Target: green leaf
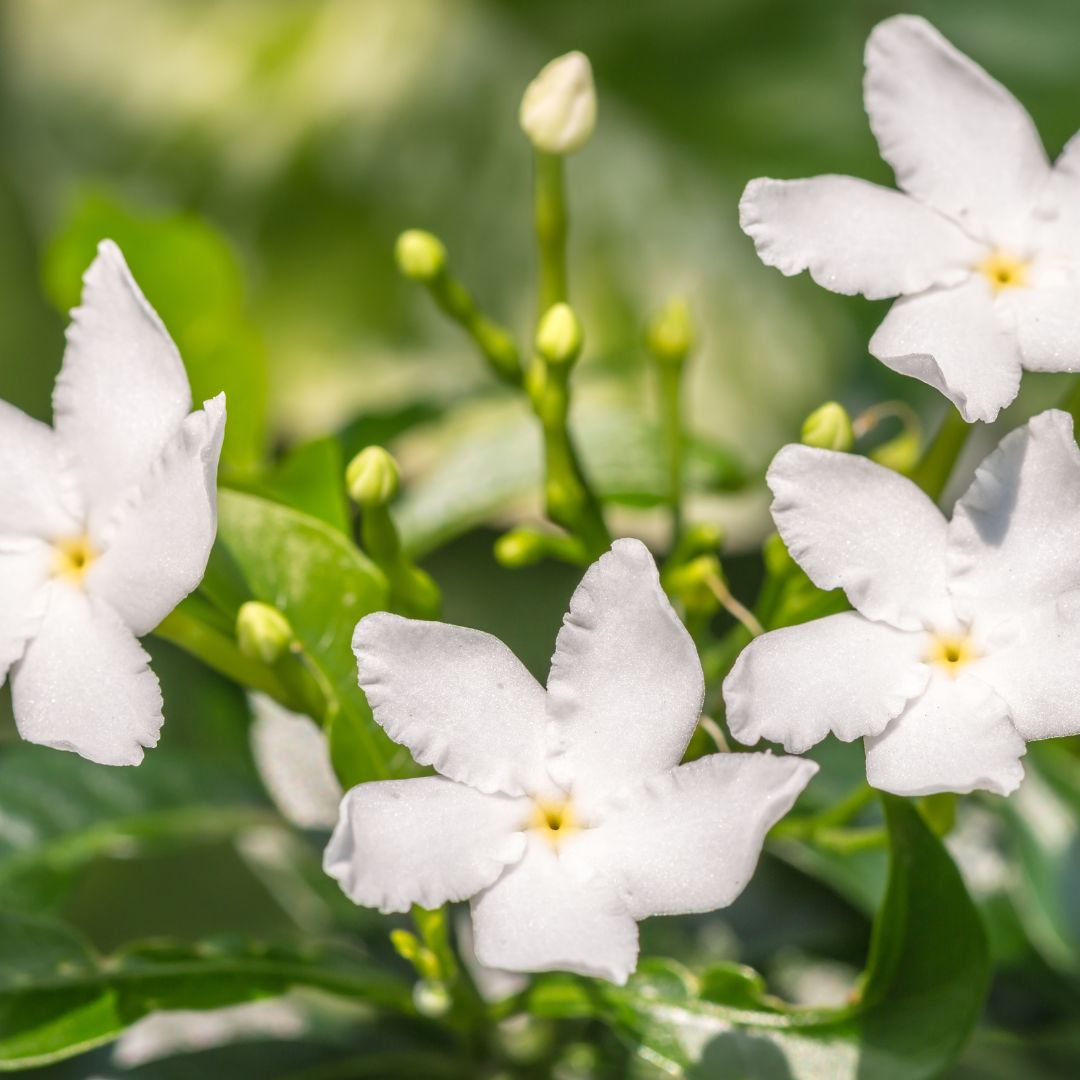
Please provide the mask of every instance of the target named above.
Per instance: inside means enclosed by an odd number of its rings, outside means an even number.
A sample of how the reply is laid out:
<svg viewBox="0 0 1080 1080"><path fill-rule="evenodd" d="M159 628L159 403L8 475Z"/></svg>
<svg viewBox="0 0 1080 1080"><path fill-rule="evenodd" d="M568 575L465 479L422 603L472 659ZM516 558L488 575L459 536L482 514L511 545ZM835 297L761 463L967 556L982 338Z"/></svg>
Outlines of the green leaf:
<svg viewBox="0 0 1080 1080"><path fill-rule="evenodd" d="M43 272L46 291L58 308L65 313L78 304L82 278L102 239L110 238L120 246L141 289L160 315L183 356L196 404L225 391L228 415L222 454L223 469L242 475L251 473L261 462L265 449L268 382L265 349L253 324L245 314L241 272L236 257L220 234L208 223L192 215L159 216L135 212L102 193L87 193L75 202L67 220L46 253Z"/></svg>
<svg viewBox="0 0 1080 1080"><path fill-rule="evenodd" d="M343 785L407 774L413 768L407 751L393 743L375 723L357 682L356 665L350 642L357 622L366 614L386 608L387 584L381 571L342 534L316 518L255 495L226 490L219 497L219 540L225 545L254 598L274 605L286 615L329 699L330 715L316 718L328 722L332 756Z"/></svg>
<svg viewBox="0 0 1080 1080"><path fill-rule="evenodd" d="M210 1009L276 994L304 985L405 1013L412 1011L409 986L380 969L345 943L291 949L258 942L215 942L192 945L156 941L134 945L104 959L71 928L35 917L0 913L0 1070L9 1071L60 1060L115 1038L123 1029L149 1012L165 1009Z"/></svg>
<svg viewBox="0 0 1080 1080"><path fill-rule="evenodd" d="M207 842L231 835L273 817L249 782L212 763L175 752L150 754L138 770L101 766L45 748L19 745L0 757L0 896L7 908L38 909L61 898L76 871L95 858L130 855L182 843Z"/></svg>
<svg viewBox="0 0 1080 1080"><path fill-rule="evenodd" d="M760 979L747 969L729 964L698 977L670 961L646 960L624 988L578 983L563 977L539 980L526 998L529 1009L542 1016L598 1016L616 1027L637 1047L644 1066L666 1076L729 1077L747 1080L918 1080L938 1076L959 1055L976 1024L988 985L989 955L983 927L951 859L910 802L887 796L884 803L892 853L886 898L875 925L870 958L860 997L852 1005L837 1009L795 1008L767 995Z"/></svg>

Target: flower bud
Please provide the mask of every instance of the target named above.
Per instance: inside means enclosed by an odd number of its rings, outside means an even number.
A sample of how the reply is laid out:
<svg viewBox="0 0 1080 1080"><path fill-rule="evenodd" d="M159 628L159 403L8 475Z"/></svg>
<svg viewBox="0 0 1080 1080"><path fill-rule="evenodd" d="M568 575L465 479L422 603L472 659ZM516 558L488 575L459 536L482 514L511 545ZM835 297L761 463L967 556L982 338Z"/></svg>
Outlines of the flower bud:
<svg viewBox="0 0 1080 1080"><path fill-rule="evenodd" d="M543 316L538 327L535 344L538 353L549 365L561 365L573 363L580 353L583 343L583 331L579 320L570 306L564 303L559 303L552 306Z"/></svg>
<svg viewBox="0 0 1080 1080"><path fill-rule="evenodd" d="M921 433L909 427L905 427L899 434L870 451L869 456L875 462L904 475L909 475L914 469L922 453Z"/></svg>
<svg viewBox="0 0 1080 1080"><path fill-rule="evenodd" d="M429 1018L438 1018L446 1015L452 1006L452 999L447 988L444 983L428 980L420 980L413 986L413 1002L419 1015Z"/></svg>
<svg viewBox="0 0 1080 1080"><path fill-rule="evenodd" d="M828 402L813 411L803 424L801 436L802 443L808 446L836 451L850 452L854 444L854 435L850 416L840 403Z"/></svg>
<svg viewBox="0 0 1080 1080"><path fill-rule="evenodd" d="M290 646L294 638L292 629L286 618L277 608L259 601L249 601L240 606L236 622L236 636L239 649L247 657L269 665L275 663Z"/></svg>
<svg viewBox="0 0 1080 1080"><path fill-rule="evenodd" d="M395 258L400 271L405 276L418 282L430 283L446 268L447 252L442 242L432 234L424 230L412 229L400 234L395 245Z"/></svg>
<svg viewBox="0 0 1080 1080"><path fill-rule="evenodd" d="M399 489L400 478L397 464L392 455L382 447L373 445L365 448L353 458L346 470L346 483L351 499L363 508L386 506L395 498Z"/></svg>
<svg viewBox="0 0 1080 1080"><path fill-rule="evenodd" d="M536 564L543 559L546 549L546 537L527 528L516 528L504 534L497 539L494 546L495 560L502 566L509 569L516 569Z"/></svg>
<svg viewBox="0 0 1080 1080"><path fill-rule="evenodd" d="M689 308L685 300L677 299L671 301L650 323L646 332L646 343L653 356L662 363L679 364L684 361L693 343L693 332Z"/></svg>
<svg viewBox="0 0 1080 1080"><path fill-rule="evenodd" d="M519 111L519 124L536 149L550 154L565 155L575 152L587 142L595 127L597 106L595 88L590 62L582 52L573 51L548 63L526 89Z"/></svg>
<svg viewBox="0 0 1080 1080"><path fill-rule="evenodd" d="M391 944L400 957L410 962L414 962L422 947L417 937L409 931L402 929L393 929L389 936Z"/></svg>

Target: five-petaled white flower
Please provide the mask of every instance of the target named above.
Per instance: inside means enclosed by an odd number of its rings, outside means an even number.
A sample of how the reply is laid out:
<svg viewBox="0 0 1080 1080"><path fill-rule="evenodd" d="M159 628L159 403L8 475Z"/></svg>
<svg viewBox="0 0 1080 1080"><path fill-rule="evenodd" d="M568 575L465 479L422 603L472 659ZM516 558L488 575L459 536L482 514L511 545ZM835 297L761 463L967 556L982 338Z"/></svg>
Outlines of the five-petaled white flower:
<svg viewBox="0 0 1080 1080"><path fill-rule="evenodd" d="M1017 100L920 17L896 16L876 26L866 46L865 106L883 158L893 167L901 193L846 176L829 175L797 181L753 180L740 203L741 226L754 240L761 259L790 276L808 268L815 282L835 292L898 299L870 341L870 352L889 367L933 385L953 401L967 421L991 420L1017 395L1022 371L1080 371L1080 135L1074 136L1052 168L1031 119Z"/></svg>
<svg viewBox="0 0 1080 1080"><path fill-rule="evenodd" d="M135 283L117 247L106 240L86 274L81 306L73 311L62 368L54 392L54 430L0 400L0 681L11 671L13 708L19 734L29 741L76 752L95 762L117 765L140 763L144 747L155 746L162 722L160 687L136 638L151 631L201 579L216 531L215 478L225 419L223 395L206 403L203 411L192 413L189 382L174 343Z"/></svg>
<svg viewBox="0 0 1080 1080"><path fill-rule="evenodd" d="M744 753L717 754L679 765L699 716L703 693L702 670L692 641L660 589L655 563L641 542L621 539L586 572L558 637L546 693L501 641L478 631L380 613L361 620L354 641L361 681L379 723L423 764L433 764L442 776L361 784L347 793L323 865L355 902L393 912L470 898L477 958L486 966L517 971L569 970L622 982L635 967L638 948L636 920L652 915L708 911L731 903L750 879L767 829L787 811L818 767L803 759Z"/></svg>
<svg viewBox="0 0 1080 1080"><path fill-rule="evenodd" d="M981 788L1007 795L1022 782L1025 742L1080 732L1080 460L1068 414L1048 410L1007 436L982 464L949 521L913 482L862 457L801 446L785 446L771 464L767 479L774 494L773 518L791 553L821 589L843 588L856 610L764 634L744 650L724 684L730 731L747 745L763 738L800 753L832 732L845 741L865 737L867 777L872 786L906 796Z"/></svg>

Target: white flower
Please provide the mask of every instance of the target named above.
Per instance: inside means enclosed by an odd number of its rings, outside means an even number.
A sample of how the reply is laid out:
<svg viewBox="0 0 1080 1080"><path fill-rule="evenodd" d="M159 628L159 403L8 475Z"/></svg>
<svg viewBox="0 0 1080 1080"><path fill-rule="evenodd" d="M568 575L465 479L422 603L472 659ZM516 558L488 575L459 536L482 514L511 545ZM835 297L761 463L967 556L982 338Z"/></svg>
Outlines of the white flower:
<svg viewBox="0 0 1080 1080"><path fill-rule="evenodd" d="M796 181L754 180L747 187L740 206L741 226L754 240L761 259L790 276L808 268L815 282L833 291L876 299L900 296L871 340L870 352L889 367L933 385L953 401L967 421L990 420L1017 395L1023 368L1035 371L1080 371L1080 135L1074 137L1052 168L1031 119L1014 97L919 17L897 16L877 25L866 46L865 106L883 158L893 167L901 193L849 177L830 175Z"/></svg>
<svg viewBox="0 0 1080 1080"><path fill-rule="evenodd" d="M11 671L13 710L20 735L29 741L68 750L103 764L139 764L145 747L156 745L162 721L159 685L136 638L151 631L201 580L216 530L215 478L225 419L223 395L206 403L203 411L191 413L190 387L179 355L163 325L136 286L116 245L104 241L85 276L82 305L73 312L62 369L55 388L53 430L0 400L0 681Z"/></svg>
<svg viewBox="0 0 1080 1080"><path fill-rule="evenodd" d="M865 737L867 778L874 787L903 795L983 789L1007 795L1022 782L1025 742L1080 732L1080 460L1068 414L1048 410L1007 436L982 465L948 521L915 483L862 457L801 446L784 447L768 472L776 524L791 553L821 589L843 588L855 610L758 637L740 656L724 685L730 731L747 745L763 738L800 753L832 732L845 741Z"/></svg>
<svg viewBox="0 0 1080 1080"><path fill-rule="evenodd" d="M323 865L355 902L392 913L470 898L476 954L483 965L513 971L569 970L623 982L636 965L638 920L650 915L708 911L731 903L751 877L767 829L786 812L817 768L812 762L761 754L718 754L678 765L699 717L704 679L693 643L662 592L653 558L639 541L621 539L584 575L558 638L546 693L501 641L478 631L380 613L361 620L354 639L361 681L378 722L423 764L433 764L442 776L361 784L347 793Z"/></svg>
<svg viewBox="0 0 1080 1080"><path fill-rule="evenodd" d="M590 138L595 127L597 108L595 87L590 62L584 53L573 51L549 62L528 86L521 102L519 113L519 124L536 149L556 155L568 155L580 149Z"/></svg>

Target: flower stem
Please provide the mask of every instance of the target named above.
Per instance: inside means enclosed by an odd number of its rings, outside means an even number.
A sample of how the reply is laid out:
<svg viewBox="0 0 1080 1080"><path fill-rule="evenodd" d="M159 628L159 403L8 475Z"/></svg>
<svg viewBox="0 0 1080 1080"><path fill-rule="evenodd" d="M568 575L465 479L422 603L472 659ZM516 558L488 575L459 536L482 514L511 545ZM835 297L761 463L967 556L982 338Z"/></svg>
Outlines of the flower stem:
<svg viewBox="0 0 1080 1080"><path fill-rule="evenodd" d="M361 543L364 550L385 574L389 587L389 601L391 609L412 618L429 619L437 618L441 609L441 592L431 577L412 562L402 548L398 532L388 506L370 504L363 507L361 513Z"/></svg>
<svg viewBox="0 0 1080 1080"><path fill-rule="evenodd" d="M539 312L541 316L555 304L567 300L567 257L566 253L567 219L562 156L536 151L534 158L534 222L539 248Z"/></svg>
<svg viewBox="0 0 1080 1080"><path fill-rule="evenodd" d="M676 545L681 537L683 526L683 470L684 442L682 420L682 380L683 364L657 364L660 396L662 433L667 460L668 478L668 496L672 525L672 546Z"/></svg>
<svg viewBox="0 0 1080 1080"><path fill-rule="evenodd" d="M911 477L920 488L935 501L940 498L947 484L957 460L970 432L971 428L954 408L950 407L940 427L915 468Z"/></svg>

